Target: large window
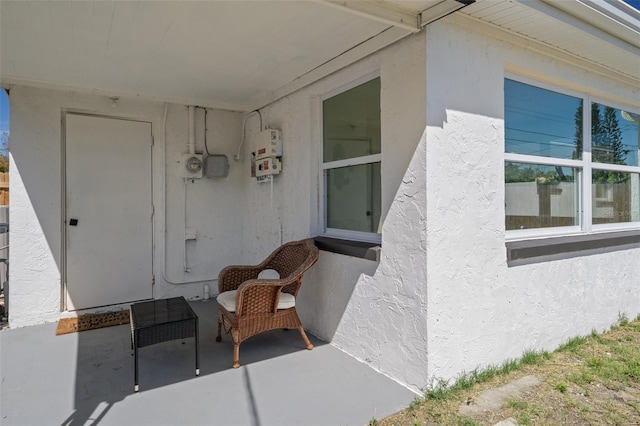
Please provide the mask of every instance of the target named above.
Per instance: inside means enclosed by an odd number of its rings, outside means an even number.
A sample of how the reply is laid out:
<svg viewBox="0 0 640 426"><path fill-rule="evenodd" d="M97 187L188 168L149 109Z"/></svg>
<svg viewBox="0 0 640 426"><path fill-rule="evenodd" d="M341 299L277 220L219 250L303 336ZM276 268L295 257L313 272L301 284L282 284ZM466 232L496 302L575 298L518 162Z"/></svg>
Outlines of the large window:
<svg viewBox="0 0 640 426"><path fill-rule="evenodd" d="M518 237L564 233L640 228L640 165L638 161L640 114L627 108L593 100L587 95L562 93L556 89L543 88L511 79L505 79L505 224L509 236Z"/></svg>
<svg viewBox="0 0 640 426"><path fill-rule="evenodd" d="M381 186L380 79L376 78L365 83L323 100L323 160L324 182L324 225L326 234L346 238L375 241L380 239L379 232L381 213Z"/></svg>

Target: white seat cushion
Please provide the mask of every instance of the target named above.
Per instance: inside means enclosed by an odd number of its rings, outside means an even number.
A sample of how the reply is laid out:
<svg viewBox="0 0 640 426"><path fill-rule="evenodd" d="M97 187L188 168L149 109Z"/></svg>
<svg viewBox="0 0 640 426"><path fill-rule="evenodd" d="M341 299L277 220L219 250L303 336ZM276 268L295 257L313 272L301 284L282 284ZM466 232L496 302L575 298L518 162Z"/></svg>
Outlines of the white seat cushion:
<svg viewBox="0 0 640 426"><path fill-rule="evenodd" d="M217 302L229 312L235 312L236 302L237 290L234 290L221 293L217 296ZM280 293L278 309L287 309L295 306L295 297L288 293Z"/></svg>

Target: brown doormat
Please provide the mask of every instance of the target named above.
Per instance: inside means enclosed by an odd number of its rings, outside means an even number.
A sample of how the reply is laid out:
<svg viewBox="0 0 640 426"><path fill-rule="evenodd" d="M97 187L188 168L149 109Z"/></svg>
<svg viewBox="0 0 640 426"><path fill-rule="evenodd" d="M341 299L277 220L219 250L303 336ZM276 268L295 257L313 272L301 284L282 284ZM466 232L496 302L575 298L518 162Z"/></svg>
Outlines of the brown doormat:
<svg viewBox="0 0 640 426"><path fill-rule="evenodd" d="M56 334L57 335L65 334L118 325L127 324L130 322L129 315L129 310L118 311L95 314L86 314L78 317L66 318L61 318L58 323Z"/></svg>

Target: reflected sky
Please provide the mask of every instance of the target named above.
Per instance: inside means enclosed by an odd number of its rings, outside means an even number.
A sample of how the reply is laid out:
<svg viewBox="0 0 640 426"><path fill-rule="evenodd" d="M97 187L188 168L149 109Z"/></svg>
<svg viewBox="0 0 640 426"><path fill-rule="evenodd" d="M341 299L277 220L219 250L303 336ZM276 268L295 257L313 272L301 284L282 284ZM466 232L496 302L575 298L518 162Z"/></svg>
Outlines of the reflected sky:
<svg viewBox="0 0 640 426"><path fill-rule="evenodd" d="M582 99L539 88L505 78L505 152L512 153L569 159L574 158L576 147L576 113L582 104Z"/></svg>
<svg viewBox="0 0 640 426"><path fill-rule="evenodd" d="M626 3L630 5L639 11L640 11L640 0L622 0Z"/></svg>
<svg viewBox="0 0 640 426"><path fill-rule="evenodd" d="M540 88L505 78L505 152L565 159L581 159L582 122L581 117L582 99ZM638 165L638 123L638 114L623 113L619 110L615 110L615 115L626 157L623 164ZM602 122L605 107L599 104L599 110Z"/></svg>

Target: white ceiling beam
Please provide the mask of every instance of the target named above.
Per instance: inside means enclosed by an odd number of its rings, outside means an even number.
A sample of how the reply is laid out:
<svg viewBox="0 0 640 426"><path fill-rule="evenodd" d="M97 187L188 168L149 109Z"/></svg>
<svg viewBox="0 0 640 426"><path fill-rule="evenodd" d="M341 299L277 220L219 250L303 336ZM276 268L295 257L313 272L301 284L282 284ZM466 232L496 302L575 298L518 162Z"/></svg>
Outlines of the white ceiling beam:
<svg viewBox="0 0 640 426"><path fill-rule="evenodd" d="M294 80L288 84L251 103L247 111L256 110L262 108L311 84L375 52L411 34L409 31L395 27L390 27L389 29L341 54L312 70Z"/></svg>
<svg viewBox="0 0 640 426"><path fill-rule="evenodd" d="M470 28L481 33L502 41L508 42L524 49L540 53L546 56L552 57L563 62L598 74L610 80L615 80L623 84L633 87L640 85L640 76L636 75L629 75L611 67L602 64L567 51L561 48L536 40L489 22L462 13L452 15L447 18L449 22L465 28ZM508 71L515 72L535 79L536 75L530 75L531 71L523 67L510 64L506 67ZM628 103L628 100L620 99L619 103Z"/></svg>
<svg viewBox="0 0 640 426"><path fill-rule="evenodd" d="M123 99L134 99L152 102L167 103L183 105L191 105L215 109L240 112L249 110L249 106L245 104L226 102L222 102L208 99L191 97L159 96L143 93L139 93L128 91L105 89L47 82L32 80L0 75L0 88L10 89L15 86L24 86L42 89L73 92L74 93L108 97L108 98L117 97Z"/></svg>
<svg viewBox="0 0 640 426"><path fill-rule="evenodd" d="M640 49L640 12L622 2L613 3L589 0L577 0L560 2L556 1L542 0L543 3L525 2L519 1L526 5L549 15L564 23L588 32L592 34L595 30L600 32L599 36L620 47L620 43L612 38L616 38L628 44Z"/></svg>
<svg viewBox="0 0 640 426"><path fill-rule="evenodd" d="M362 17L380 22L412 32L418 32L422 29L419 23L419 14L379 1L367 1L349 0L345 1L335 0L320 0L319 3L334 7Z"/></svg>

